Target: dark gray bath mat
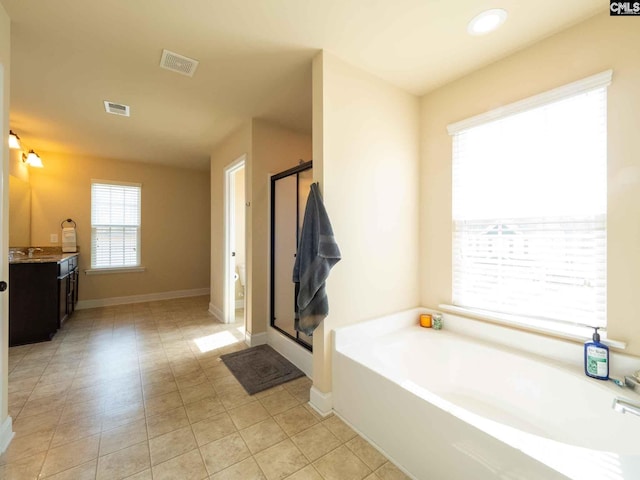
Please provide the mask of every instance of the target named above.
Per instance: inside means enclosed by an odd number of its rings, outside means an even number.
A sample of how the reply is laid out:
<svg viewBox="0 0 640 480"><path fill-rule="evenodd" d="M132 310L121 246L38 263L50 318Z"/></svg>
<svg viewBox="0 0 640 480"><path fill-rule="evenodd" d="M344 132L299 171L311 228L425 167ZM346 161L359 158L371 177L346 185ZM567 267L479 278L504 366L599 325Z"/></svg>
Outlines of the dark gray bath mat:
<svg viewBox="0 0 640 480"><path fill-rule="evenodd" d="M240 351L222 355L221 359L248 393L251 395L305 375L303 372L268 345L260 345Z"/></svg>

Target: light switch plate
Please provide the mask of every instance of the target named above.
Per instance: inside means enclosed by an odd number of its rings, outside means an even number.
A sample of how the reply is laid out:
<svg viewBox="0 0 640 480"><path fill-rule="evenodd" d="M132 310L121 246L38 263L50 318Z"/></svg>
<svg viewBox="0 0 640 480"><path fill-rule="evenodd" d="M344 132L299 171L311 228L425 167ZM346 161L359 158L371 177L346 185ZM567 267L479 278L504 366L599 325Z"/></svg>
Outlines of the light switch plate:
<svg viewBox="0 0 640 480"><path fill-rule="evenodd" d="M50 234L50 243L58 243L58 234L52 233L54 234Z"/></svg>

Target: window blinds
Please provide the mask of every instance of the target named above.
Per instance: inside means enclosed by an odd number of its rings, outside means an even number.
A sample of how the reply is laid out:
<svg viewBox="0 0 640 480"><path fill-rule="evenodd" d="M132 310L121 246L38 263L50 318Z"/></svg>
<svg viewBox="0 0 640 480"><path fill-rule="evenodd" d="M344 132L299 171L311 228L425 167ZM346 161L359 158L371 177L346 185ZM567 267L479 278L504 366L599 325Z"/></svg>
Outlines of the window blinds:
<svg viewBox="0 0 640 480"><path fill-rule="evenodd" d="M453 303L458 306L528 317L549 319L567 323L606 326L606 88L602 86L495 120L461 129L453 133Z"/></svg>
<svg viewBox="0 0 640 480"><path fill-rule="evenodd" d="M92 182L91 191L92 197L91 207L92 223L91 262L93 268L111 268L136 266L140 265L139 244L141 187L139 184L126 184L99 182Z"/></svg>

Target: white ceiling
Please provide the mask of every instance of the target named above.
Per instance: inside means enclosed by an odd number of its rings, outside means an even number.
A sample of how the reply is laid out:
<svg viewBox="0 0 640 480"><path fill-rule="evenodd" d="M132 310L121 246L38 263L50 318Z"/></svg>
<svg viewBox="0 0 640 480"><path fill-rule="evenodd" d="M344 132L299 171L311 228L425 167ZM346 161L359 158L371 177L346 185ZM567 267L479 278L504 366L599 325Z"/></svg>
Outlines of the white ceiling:
<svg viewBox="0 0 640 480"><path fill-rule="evenodd" d="M607 12L608 3L603 0L135 0L0 0L11 18L11 128L19 134L27 148L207 169L212 148L244 120L253 117L268 119L301 131L311 131L311 59L322 48L418 96L595 14ZM466 32L467 22L480 11L497 7L507 9L509 17L501 29L484 37L470 37ZM159 68L159 62L164 48L200 61L193 79ZM103 100L131 105L130 119L104 113Z"/></svg>

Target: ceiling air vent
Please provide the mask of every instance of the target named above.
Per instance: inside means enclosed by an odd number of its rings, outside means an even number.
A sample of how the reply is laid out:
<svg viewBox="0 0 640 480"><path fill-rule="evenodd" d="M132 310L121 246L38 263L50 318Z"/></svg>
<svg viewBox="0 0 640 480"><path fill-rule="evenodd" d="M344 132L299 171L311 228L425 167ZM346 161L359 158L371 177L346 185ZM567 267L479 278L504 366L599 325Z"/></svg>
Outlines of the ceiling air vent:
<svg viewBox="0 0 640 480"><path fill-rule="evenodd" d="M188 76L192 77L198 65L198 61L164 49L162 55L160 66L163 68Z"/></svg>
<svg viewBox="0 0 640 480"><path fill-rule="evenodd" d="M107 101L104 102L105 109L107 113L130 117L130 106Z"/></svg>

